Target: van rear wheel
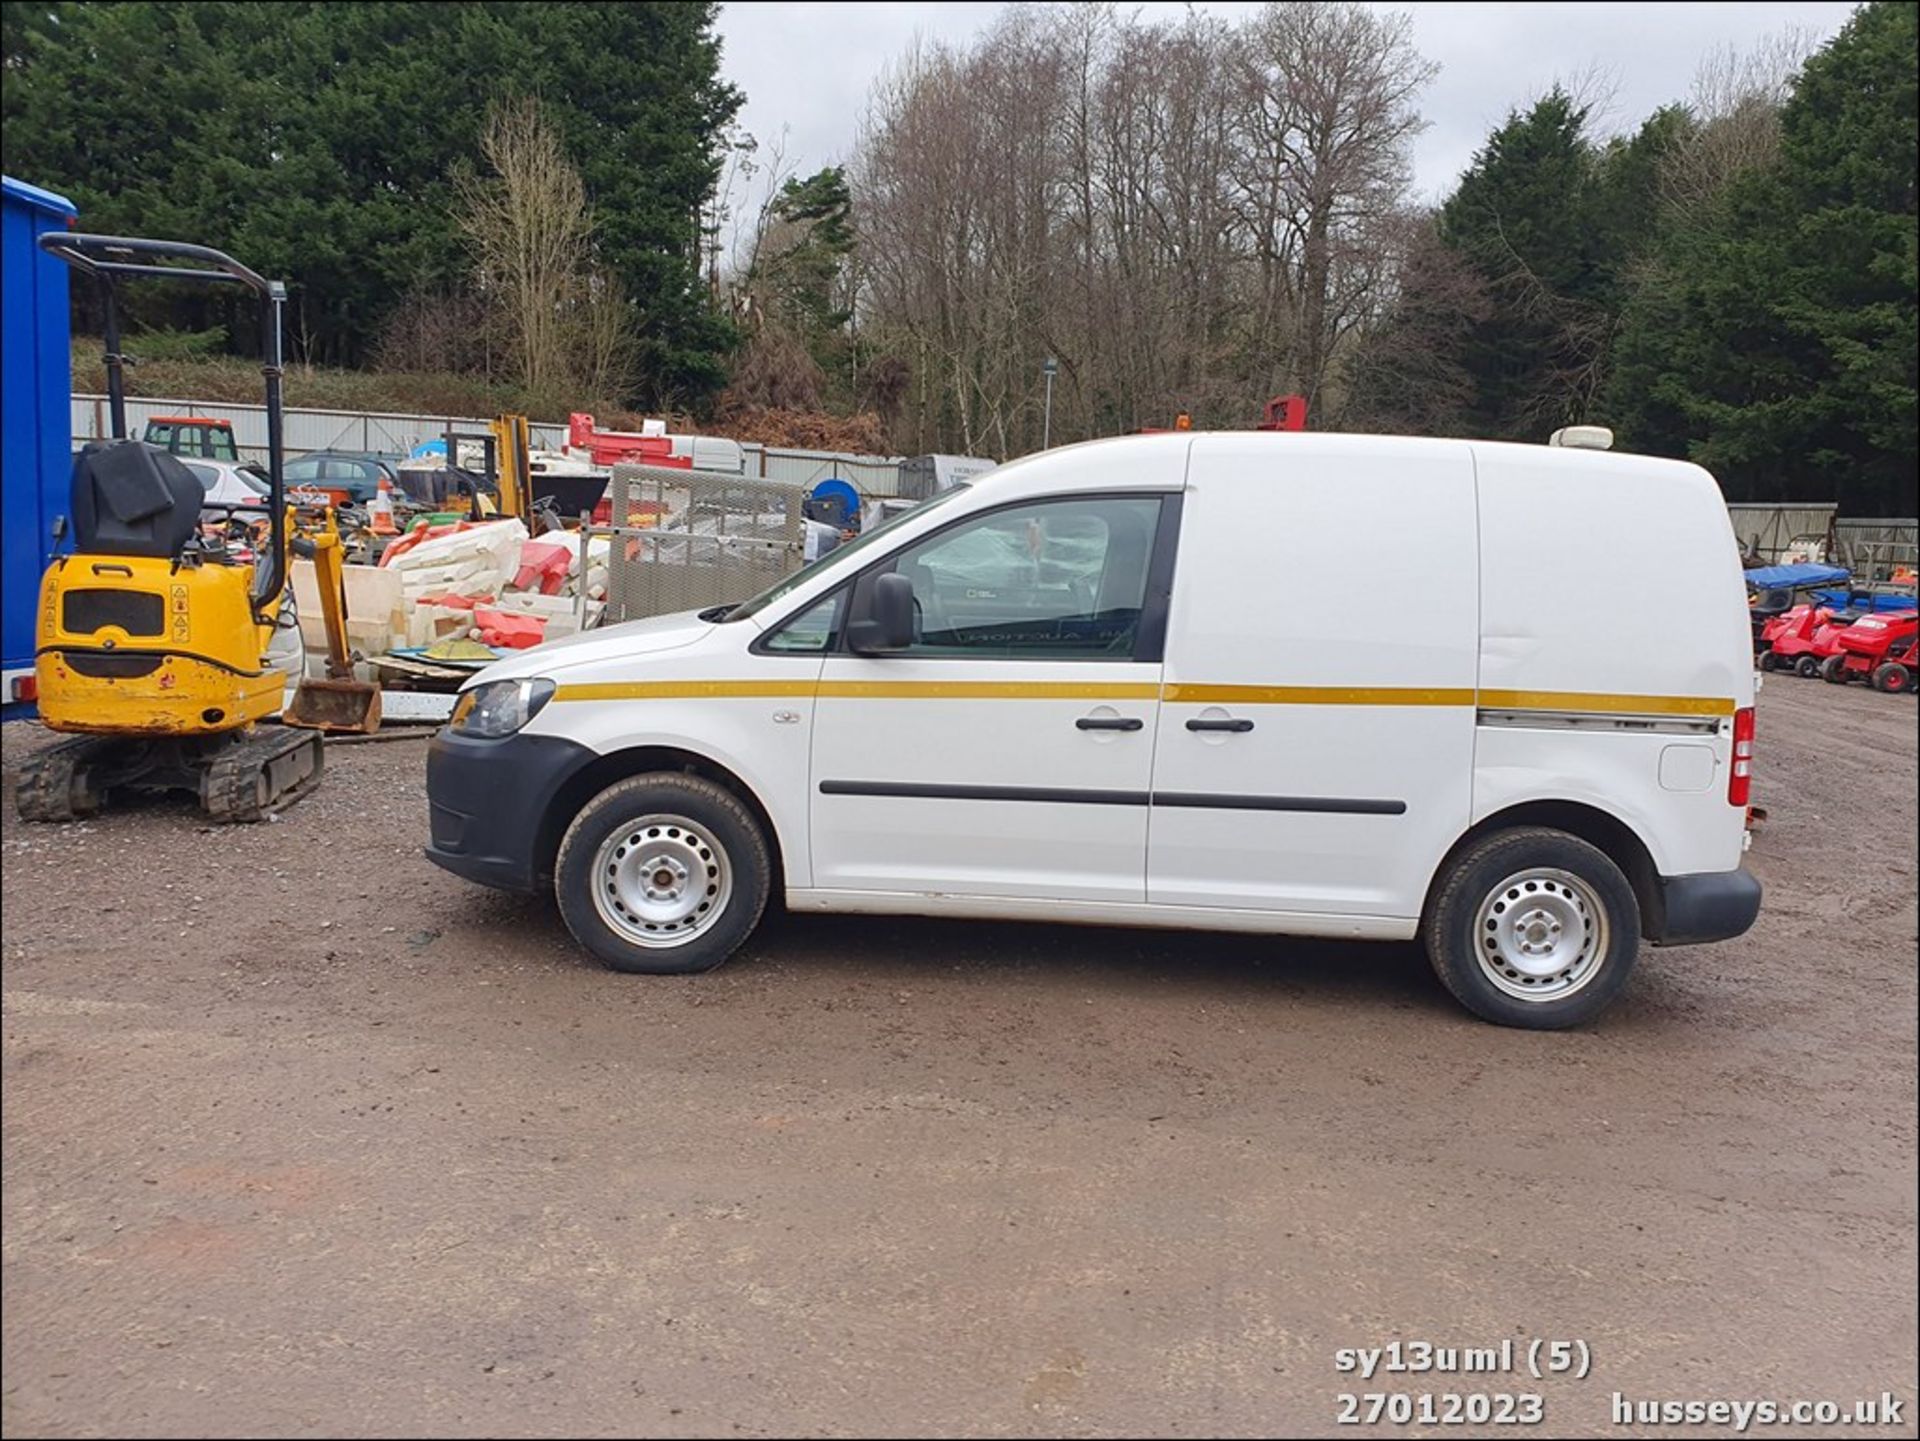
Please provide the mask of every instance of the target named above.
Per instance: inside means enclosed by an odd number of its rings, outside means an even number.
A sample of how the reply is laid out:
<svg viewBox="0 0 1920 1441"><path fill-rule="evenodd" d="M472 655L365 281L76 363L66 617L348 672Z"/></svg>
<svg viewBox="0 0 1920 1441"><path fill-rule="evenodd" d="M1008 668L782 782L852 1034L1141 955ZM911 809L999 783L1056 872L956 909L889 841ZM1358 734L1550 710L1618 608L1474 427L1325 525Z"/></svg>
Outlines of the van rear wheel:
<svg viewBox="0 0 1920 1441"><path fill-rule="evenodd" d="M1640 913L1634 890L1621 870L1603 851L1568 833L1545 828L1521 828L1494 833L1455 855L1425 918L1422 937L1437 974L1455 998L1481 1018L1500 1024L1539 1029L1559 1029L1581 1024L1599 1015L1624 988L1639 951Z"/></svg>
<svg viewBox="0 0 1920 1441"><path fill-rule="evenodd" d="M708 971L725 961L752 932L765 908L772 866L766 840L758 823L734 795L710 781L681 773L651 773L616 783L583 807L562 840L555 866L555 897L569 930L581 944L614 970L646 974L688 974Z"/></svg>

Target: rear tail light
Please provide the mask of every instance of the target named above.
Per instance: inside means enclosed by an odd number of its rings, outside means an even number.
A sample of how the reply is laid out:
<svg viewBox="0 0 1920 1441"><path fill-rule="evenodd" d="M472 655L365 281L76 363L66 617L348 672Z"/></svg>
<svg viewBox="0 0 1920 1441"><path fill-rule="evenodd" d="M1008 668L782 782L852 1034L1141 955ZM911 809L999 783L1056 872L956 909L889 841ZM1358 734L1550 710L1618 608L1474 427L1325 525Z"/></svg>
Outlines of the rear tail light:
<svg viewBox="0 0 1920 1441"><path fill-rule="evenodd" d="M1752 767L1756 729L1754 708L1749 707L1737 710L1734 717L1732 762L1728 791L1729 804L1743 808L1749 806L1752 778Z"/></svg>
<svg viewBox="0 0 1920 1441"><path fill-rule="evenodd" d="M37 701L37 675L16 676L12 679L10 688L11 692L10 700L14 703L32 703Z"/></svg>

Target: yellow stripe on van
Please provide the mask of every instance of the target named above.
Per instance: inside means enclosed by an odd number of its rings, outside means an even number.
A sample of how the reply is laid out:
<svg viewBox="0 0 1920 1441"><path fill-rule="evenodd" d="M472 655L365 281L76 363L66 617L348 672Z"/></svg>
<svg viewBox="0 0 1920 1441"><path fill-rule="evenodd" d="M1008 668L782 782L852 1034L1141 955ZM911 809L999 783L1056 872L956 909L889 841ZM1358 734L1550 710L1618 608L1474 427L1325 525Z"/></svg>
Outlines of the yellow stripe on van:
<svg viewBox="0 0 1920 1441"><path fill-rule="evenodd" d="M554 701L595 701L652 699L796 697L811 697L817 692L816 682L810 680L789 682L758 680L754 681L676 681L567 684L557 687L553 697Z"/></svg>
<svg viewBox="0 0 1920 1441"><path fill-rule="evenodd" d="M819 695L845 698L972 699L1113 700L1153 701L1160 698L1161 687L1156 684L1053 682L892 681L822 681L817 689Z"/></svg>
<svg viewBox="0 0 1920 1441"><path fill-rule="evenodd" d="M1152 701L1159 698L1160 686L1148 683L916 681L682 681L576 684L559 686L554 695L555 701L587 701L651 699L813 697L908 699L984 699L1121 700Z"/></svg>
<svg viewBox="0 0 1920 1441"><path fill-rule="evenodd" d="M1479 693L1479 706L1484 709L1625 714L1723 716L1733 714L1736 708L1734 700L1716 698L1504 690L1484 690Z"/></svg>
<svg viewBox="0 0 1920 1441"><path fill-rule="evenodd" d="M1474 706L1475 690L1468 688L1369 687L1265 687L1261 686L1170 684L1163 687L1162 698L1168 702L1229 705L1234 704L1412 706Z"/></svg>
<svg viewBox="0 0 1920 1441"><path fill-rule="evenodd" d="M555 701L812 697L899 699L1151 701L1189 704L1426 707L1477 707L1491 710L1610 714L1727 716L1737 709L1733 700L1719 698L1457 688L1264 686L1080 682L685 680L567 684L556 689Z"/></svg>

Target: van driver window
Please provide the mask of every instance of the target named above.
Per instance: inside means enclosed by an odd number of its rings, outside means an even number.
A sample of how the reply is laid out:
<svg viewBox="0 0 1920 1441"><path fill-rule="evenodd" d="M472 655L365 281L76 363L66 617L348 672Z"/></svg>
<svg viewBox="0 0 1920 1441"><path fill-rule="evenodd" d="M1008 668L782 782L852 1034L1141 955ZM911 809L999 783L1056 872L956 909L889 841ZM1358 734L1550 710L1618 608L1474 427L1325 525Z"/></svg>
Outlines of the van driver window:
<svg viewBox="0 0 1920 1441"><path fill-rule="evenodd" d="M900 554L894 567L913 587L916 639L904 654L931 657L1127 659L1132 653L1160 509L1158 496L1053 500L994 512L945 531Z"/></svg>

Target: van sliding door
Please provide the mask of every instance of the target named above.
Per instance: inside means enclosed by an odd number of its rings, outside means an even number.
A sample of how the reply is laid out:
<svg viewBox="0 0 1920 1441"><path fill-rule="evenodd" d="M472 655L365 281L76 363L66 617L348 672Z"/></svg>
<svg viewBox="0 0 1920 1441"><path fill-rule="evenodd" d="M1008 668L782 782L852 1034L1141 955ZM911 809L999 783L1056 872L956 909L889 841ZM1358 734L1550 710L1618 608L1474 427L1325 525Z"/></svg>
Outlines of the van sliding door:
<svg viewBox="0 0 1920 1441"><path fill-rule="evenodd" d="M1292 433L1208 436L1193 446L1171 620L1149 824L1148 900L1153 903L1373 918L1417 918L1434 864L1466 826L1471 798L1478 638L1478 559L1472 462L1466 446Z"/></svg>

